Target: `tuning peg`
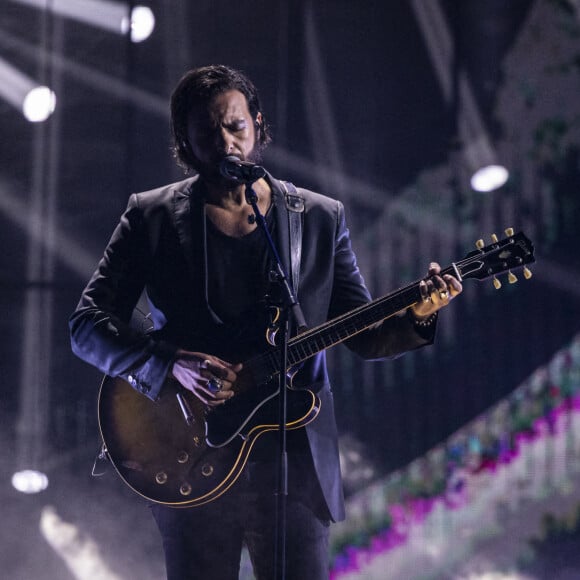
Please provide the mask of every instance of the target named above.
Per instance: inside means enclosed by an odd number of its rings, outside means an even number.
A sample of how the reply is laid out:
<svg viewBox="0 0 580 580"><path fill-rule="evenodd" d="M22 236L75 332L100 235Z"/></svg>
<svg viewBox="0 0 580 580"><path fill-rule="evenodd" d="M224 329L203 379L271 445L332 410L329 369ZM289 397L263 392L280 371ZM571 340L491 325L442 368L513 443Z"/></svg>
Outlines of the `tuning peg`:
<svg viewBox="0 0 580 580"><path fill-rule="evenodd" d="M514 235L514 229L512 228L508 228L504 230L507 237L510 237Z"/></svg>
<svg viewBox="0 0 580 580"><path fill-rule="evenodd" d="M524 267L523 272L525 279L530 279L532 276L533 275L531 270L526 267Z"/></svg>
<svg viewBox="0 0 580 580"><path fill-rule="evenodd" d="M495 233L491 235L491 238L493 243L497 243L498 242L498 238L496 234Z"/></svg>
<svg viewBox="0 0 580 580"><path fill-rule="evenodd" d="M509 271L508 276L508 281L511 285L512 284L516 283L518 279L517 278L511 271Z"/></svg>
<svg viewBox="0 0 580 580"><path fill-rule="evenodd" d="M502 285L500 281L497 277L494 276L493 279L493 284L496 290L499 290L502 286Z"/></svg>
<svg viewBox="0 0 580 580"><path fill-rule="evenodd" d="M484 248L485 244L483 240L484 239L480 239L476 242L475 246L476 244L477 249L481 250Z"/></svg>

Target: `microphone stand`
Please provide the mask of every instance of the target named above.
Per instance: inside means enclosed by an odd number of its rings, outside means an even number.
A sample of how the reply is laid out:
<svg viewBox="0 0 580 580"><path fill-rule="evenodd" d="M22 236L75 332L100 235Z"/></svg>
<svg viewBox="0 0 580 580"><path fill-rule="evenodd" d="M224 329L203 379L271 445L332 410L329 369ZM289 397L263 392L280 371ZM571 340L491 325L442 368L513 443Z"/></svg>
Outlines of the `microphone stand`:
<svg viewBox="0 0 580 580"><path fill-rule="evenodd" d="M274 557L274 563L277 580L284 580L285 576L286 520L286 510L288 490L288 464L286 438L287 402L286 390L288 353L289 327L289 314L291 310L299 328L306 326L300 306L291 288L281 260L270 233L264 216L260 211L258 205L258 198L252 186L257 179L245 183L245 195L247 203L253 208L255 221L262 230L267 241L267 245L276 269L275 276L282 290L279 327L281 331L280 352L280 362L278 408L279 421L278 426L278 448L279 452L276 497L276 541Z"/></svg>

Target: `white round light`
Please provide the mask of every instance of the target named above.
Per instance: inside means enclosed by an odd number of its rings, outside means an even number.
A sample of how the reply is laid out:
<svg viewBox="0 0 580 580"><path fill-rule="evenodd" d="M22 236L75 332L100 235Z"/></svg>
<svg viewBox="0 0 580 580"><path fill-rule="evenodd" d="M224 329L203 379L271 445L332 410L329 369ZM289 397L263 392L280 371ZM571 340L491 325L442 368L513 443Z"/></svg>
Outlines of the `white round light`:
<svg viewBox="0 0 580 580"><path fill-rule="evenodd" d="M505 184L509 176L508 170L504 167L500 165L488 165L476 171L471 178L471 186L475 191L482 192L490 192L499 188Z"/></svg>
<svg viewBox="0 0 580 580"><path fill-rule="evenodd" d="M33 470L23 470L13 474L12 479L12 484L15 489L20 492L30 494L38 493L44 490L48 487L48 479L47 475L41 472Z"/></svg>
<svg viewBox="0 0 580 580"><path fill-rule="evenodd" d="M38 86L28 92L24 99L22 106L23 113L27 120L31 122L40 122L44 121L54 112L56 105L56 97L55 93L45 86Z"/></svg>
<svg viewBox="0 0 580 580"><path fill-rule="evenodd" d="M144 6L135 6L131 12L131 42L138 43L144 41L152 34L155 26L155 18L151 8ZM121 24L121 33L126 34L129 28L128 17L123 17Z"/></svg>

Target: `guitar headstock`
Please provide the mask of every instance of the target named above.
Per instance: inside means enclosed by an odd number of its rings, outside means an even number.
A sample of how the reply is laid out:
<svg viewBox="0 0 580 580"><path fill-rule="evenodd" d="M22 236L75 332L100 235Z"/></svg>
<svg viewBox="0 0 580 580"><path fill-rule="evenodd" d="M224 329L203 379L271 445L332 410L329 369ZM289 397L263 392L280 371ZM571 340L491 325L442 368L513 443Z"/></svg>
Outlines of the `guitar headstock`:
<svg viewBox="0 0 580 580"><path fill-rule="evenodd" d="M533 244L522 232L514 233L512 228L505 230L506 238L499 240L495 234L491 237L493 242L485 247L483 240L479 240L476 245L478 249L470 253L462 260L454 264L462 279L472 278L484 280L493 276L496 289L501 288L501 282L497 279L496 274L508 272L508 282L513 283L518 280L511 270L523 267L524 278L528 279L533 275L526 265L535 262Z"/></svg>

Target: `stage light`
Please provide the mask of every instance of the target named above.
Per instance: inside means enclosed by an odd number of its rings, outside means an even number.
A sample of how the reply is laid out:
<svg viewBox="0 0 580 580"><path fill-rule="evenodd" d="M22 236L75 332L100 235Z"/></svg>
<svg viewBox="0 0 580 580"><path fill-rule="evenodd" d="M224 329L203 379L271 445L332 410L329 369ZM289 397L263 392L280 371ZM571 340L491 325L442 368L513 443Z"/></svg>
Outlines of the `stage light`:
<svg viewBox="0 0 580 580"><path fill-rule="evenodd" d="M12 479L12 485L17 491L28 494L38 493L44 490L48 487L48 479L47 475L39 471L31 470L23 470L13 474Z"/></svg>
<svg viewBox="0 0 580 580"><path fill-rule="evenodd" d="M40 122L45 120L54 112L56 104L56 97L53 91L49 88L45 86L40 86L32 79L1 58L0 60L0 97L22 112L27 119L32 122Z"/></svg>
<svg viewBox="0 0 580 580"><path fill-rule="evenodd" d="M27 120L31 122L40 122L44 121L54 112L56 104L56 96L47 86L38 86L31 90L25 97L22 106L23 113Z"/></svg>
<svg viewBox="0 0 580 580"><path fill-rule="evenodd" d="M155 26L155 18L151 9L144 6L137 6L132 9L131 16L131 38L132 42L137 43L144 41L152 34ZM121 30L123 34L127 33L129 25L129 19L124 17L121 24Z"/></svg>
<svg viewBox="0 0 580 580"><path fill-rule="evenodd" d="M44 0L11 0L14 2L44 10L48 9L61 16L119 34L126 34L130 29L132 42L141 42L150 36L155 26L155 19L152 10L145 6L134 6L131 11L131 24L129 28L129 4L107 0L53 0L49 3Z"/></svg>
<svg viewBox="0 0 580 580"><path fill-rule="evenodd" d="M503 186L507 181L509 176L509 172L503 165L492 164L479 168L472 176L470 182L472 187L475 191L485 193L493 191Z"/></svg>

